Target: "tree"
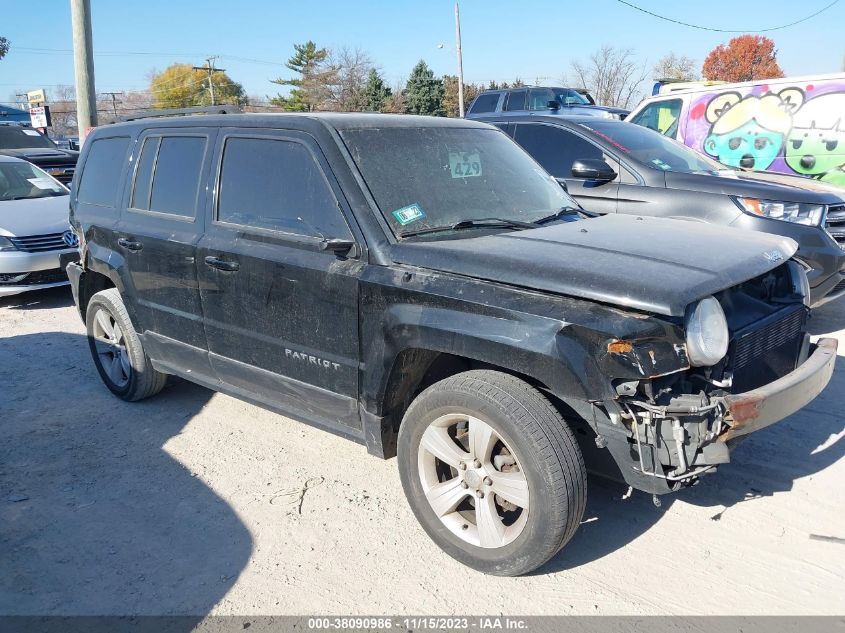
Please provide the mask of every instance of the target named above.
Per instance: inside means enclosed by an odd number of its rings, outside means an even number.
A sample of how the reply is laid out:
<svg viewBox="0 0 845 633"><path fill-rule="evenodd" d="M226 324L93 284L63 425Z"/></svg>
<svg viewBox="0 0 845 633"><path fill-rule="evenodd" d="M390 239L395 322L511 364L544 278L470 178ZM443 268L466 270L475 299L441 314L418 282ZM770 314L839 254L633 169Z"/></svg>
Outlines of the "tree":
<svg viewBox="0 0 845 633"><path fill-rule="evenodd" d="M575 61L572 65L572 69L582 87L590 91L597 104L616 107L627 108L635 98L646 75L646 70L636 63L632 49L618 49L608 45L604 45L590 56L588 62Z"/></svg>
<svg viewBox="0 0 845 633"><path fill-rule="evenodd" d="M325 48L318 48L314 42L310 40L303 44L294 44L295 53L286 64L289 69L297 73L300 77L290 79L278 78L270 81L279 85L293 87L287 97L280 94L271 99L271 104L281 106L290 111L314 111L320 108L331 96L330 86L337 82L337 69L328 63L329 51Z"/></svg>
<svg viewBox="0 0 845 633"><path fill-rule="evenodd" d="M0 59L2 59L8 52L10 45L10 43L8 39L4 37L0 37Z"/></svg>
<svg viewBox="0 0 845 633"><path fill-rule="evenodd" d="M392 94L387 98L382 109L382 112L391 113L398 113L402 114L407 112L407 101L405 91L405 86L407 82L403 79L397 81L392 90Z"/></svg>
<svg viewBox="0 0 845 633"><path fill-rule="evenodd" d="M442 100L443 96L443 81L435 78L433 72L424 61L420 60L412 70L406 85L407 112L415 114L443 116Z"/></svg>
<svg viewBox="0 0 845 633"><path fill-rule="evenodd" d="M368 104L366 93L366 88L370 73L374 68L373 62L367 53L359 49L349 49L344 47L336 51L330 51L326 61L328 68L333 69L333 75L325 78L332 83L325 84L329 94L324 108L340 111L363 111Z"/></svg>
<svg viewBox="0 0 845 633"><path fill-rule="evenodd" d="M730 40L727 46L721 44L711 51L705 59L702 69L702 75L708 80L719 80L729 82L737 82L777 78L783 77L784 73L776 61L776 52L773 40L764 36L756 35L741 35Z"/></svg>
<svg viewBox="0 0 845 633"><path fill-rule="evenodd" d="M443 84L442 108L446 117L459 117L458 89L458 81L457 76L450 75L446 75L442 78ZM477 85L472 83L464 83L464 101L465 109L467 109L482 88Z"/></svg>
<svg viewBox="0 0 845 633"><path fill-rule="evenodd" d="M390 88L386 86L381 76L375 68L371 68L369 72L364 90L365 102L364 110L372 112L380 112L384 110L387 102L393 93Z"/></svg>
<svg viewBox="0 0 845 633"><path fill-rule="evenodd" d="M662 57L653 67L653 77L656 79L674 79L684 81L693 81L698 79L695 60L685 56L677 56L673 51Z"/></svg>
<svg viewBox="0 0 845 633"><path fill-rule="evenodd" d="M170 66L160 73L153 74L149 91L153 96L153 108L178 108L211 105L211 97L208 84L209 80L208 72L204 70L194 70L190 64L176 64ZM220 104L228 103L242 105L245 101L245 93L243 87L229 78L223 71L212 72L212 83L214 87L215 103Z"/></svg>

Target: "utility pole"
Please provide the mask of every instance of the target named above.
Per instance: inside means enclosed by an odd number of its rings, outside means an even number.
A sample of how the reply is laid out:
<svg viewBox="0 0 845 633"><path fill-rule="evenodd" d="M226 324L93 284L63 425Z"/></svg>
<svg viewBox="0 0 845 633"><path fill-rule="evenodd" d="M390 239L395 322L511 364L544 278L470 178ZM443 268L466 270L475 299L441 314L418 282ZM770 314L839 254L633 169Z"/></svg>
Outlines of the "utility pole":
<svg viewBox="0 0 845 633"><path fill-rule="evenodd" d="M122 92L105 92L101 94L110 95L112 102L113 108L113 112L115 119L117 116L116 102L117 104L116 97L118 95L122 96L125 94Z"/></svg>
<svg viewBox="0 0 845 633"><path fill-rule="evenodd" d="M463 118L465 113L464 106L464 88L463 75L462 60L461 39L460 24L459 5L457 1L455 3L455 16L456 38L456 49L458 73L458 94L459 116Z"/></svg>
<svg viewBox="0 0 845 633"><path fill-rule="evenodd" d="M84 139L90 129L97 125L97 115L93 55L93 44L91 18L90 0L70 0L71 8L77 110L77 125L80 139Z"/></svg>
<svg viewBox="0 0 845 633"><path fill-rule="evenodd" d="M211 56L206 59L206 65L199 67L193 67L194 70L204 70L208 72L209 89L212 106L216 105L213 82L213 74L216 72L225 72L225 69L220 69L214 68L214 62L217 58L217 56Z"/></svg>

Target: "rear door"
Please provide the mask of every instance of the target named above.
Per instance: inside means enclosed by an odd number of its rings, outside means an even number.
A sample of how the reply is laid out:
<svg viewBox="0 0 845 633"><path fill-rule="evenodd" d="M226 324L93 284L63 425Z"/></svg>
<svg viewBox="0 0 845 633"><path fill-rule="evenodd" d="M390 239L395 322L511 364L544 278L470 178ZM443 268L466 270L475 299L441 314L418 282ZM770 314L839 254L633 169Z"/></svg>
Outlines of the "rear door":
<svg viewBox="0 0 845 633"><path fill-rule="evenodd" d="M565 183L569 192L587 210L603 214L616 212L618 195L621 178L621 168L618 160L593 143L563 127L539 122L535 123L519 123L515 125L514 139L555 178ZM572 177L572 165L578 159L596 159L605 160L617 173L617 177L608 182L581 179Z"/></svg>
<svg viewBox="0 0 845 633"><path fill-rule="evenodd" d="M180 368L209 374L195 259L196 246L203 232L203 217L196 211L205 204L210 152L215 134L213 130L198 128L171 129L143 132L136 141L134 174L125 192L125 210L117 227L117 248L124 255L132 286L128 293L135 305L139 330L144 334L151 358Z"/></svg>
<svg viewBox="0 0 845 633"><path fill-rule="evenodd" d="M325 240L338 239L356 242L349 225L345 201L314 138L302 132L235 129L223 130L215 148L216 193L208 212L210 222L198 250L199 278L210 360L220 380L242 394L318 424L328 425L340 431L361 429L357 408L358 374L358 278L364 264L355 257L361 248L357 243L349 254L324 250Z"/></svg>

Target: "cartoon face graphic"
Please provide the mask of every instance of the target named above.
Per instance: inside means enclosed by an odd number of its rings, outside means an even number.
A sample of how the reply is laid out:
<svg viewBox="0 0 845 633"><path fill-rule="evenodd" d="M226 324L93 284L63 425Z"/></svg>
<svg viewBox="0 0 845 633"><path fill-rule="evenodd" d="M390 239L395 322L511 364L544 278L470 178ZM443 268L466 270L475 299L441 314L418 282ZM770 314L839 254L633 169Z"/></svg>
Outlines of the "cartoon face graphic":
<svg viewBox="0 0 845 633"><path fill-rule="evenodd" d="M750 95L743 98L738 92L722 93L711 100L706 109L706 118L712 125L709 135L704 139L703 146L704 151L726 165L760 170L764 170L771 166L781 150L785 138L792 125L792 113L799 108L804 99L803 92L796 88L788 88L777 94L768 93L761 97Z"/></svg>
<svg viewBox="0 0 845 633"><path fill-rule="evenodd" d="M831 94L818 97L807 102L794 118L793 127L786 141L786 161L790 168L799 174L812 176L839 184L845 184L845 116L845 94Z"/></svg>

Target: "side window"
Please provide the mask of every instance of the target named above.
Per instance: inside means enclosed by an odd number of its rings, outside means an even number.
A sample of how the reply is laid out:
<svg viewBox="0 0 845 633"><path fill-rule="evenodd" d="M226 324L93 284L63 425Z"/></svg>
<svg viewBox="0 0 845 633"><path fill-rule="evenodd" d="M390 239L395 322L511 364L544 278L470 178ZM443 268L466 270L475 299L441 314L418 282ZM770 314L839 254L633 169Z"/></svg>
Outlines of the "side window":
<svg viewBox="0 0 845 633"><path fill-rule="evenodd" d="M152 174L159 143L159 137L147 137L144 141L138 162L130 205L131 208L142 209L149 209L150 190L152 181Z"/></svg>
<svg viewBox="0 0 845 633"><path fill-rule="evenodd" d="M500 97L500 93L483 93L477 97L472 106L470 112L471 114L475 114L491 112L495 112Z"/></svg>
<svg viewBox="0 0 845 633"><path fill-rule="evenodd" d="M197 195L206 143L206 137L174 136L172 137L162 137L159 143L152 184L150 191L149 210L157 212L194 218Z"/></svg>
<svg viewBox="0 0 845 633"><path fill-rule="evenodd" d="M100 206L113 207L116 201L120 177L125 163L130 137L112 137L94 140L89 151L84 167L77 195L78 202Z"/></svg>
<svg viewBox="0 0 845 633"><path fill-rule="evenodd" d="M681 99L670 99L649 104L628 121L649 128L671 138L676 138L678 130L678 122L683 103Z"/></svg>
<svg viewBox="0 0 845 633"><path fill-rule="evenodd" d="M548 110L548 102L555 100L555 96L552 90L548 89L531 89L529 95L529 110L535 111L542 110Z"/></svg>
<svg viewBox="0 0 845 633"><path fill-rule="evenodd" d="M221 169L217 217L218 221L316 237L335 238L351 238L350 231L321 169L306 146L296 141L232 137L226 140Z"/></svg>
<svg viewBox="0 0 845 633"><path fill-rule="evenodd" d="M505 103L504 110L509 111L519 111L526 110L527 96L527 90L522 90L509 93Z"/></svg>
<svg viewBox="0 0 845 633"><path fill-rule="evenodd" d="M573 162L580 159L605 159L604 154L600 148L572 133L559 127L537 124L519 124L517 128L515 139L536 160L552 175L559 178L571 178L571 171Z"/></svg>

